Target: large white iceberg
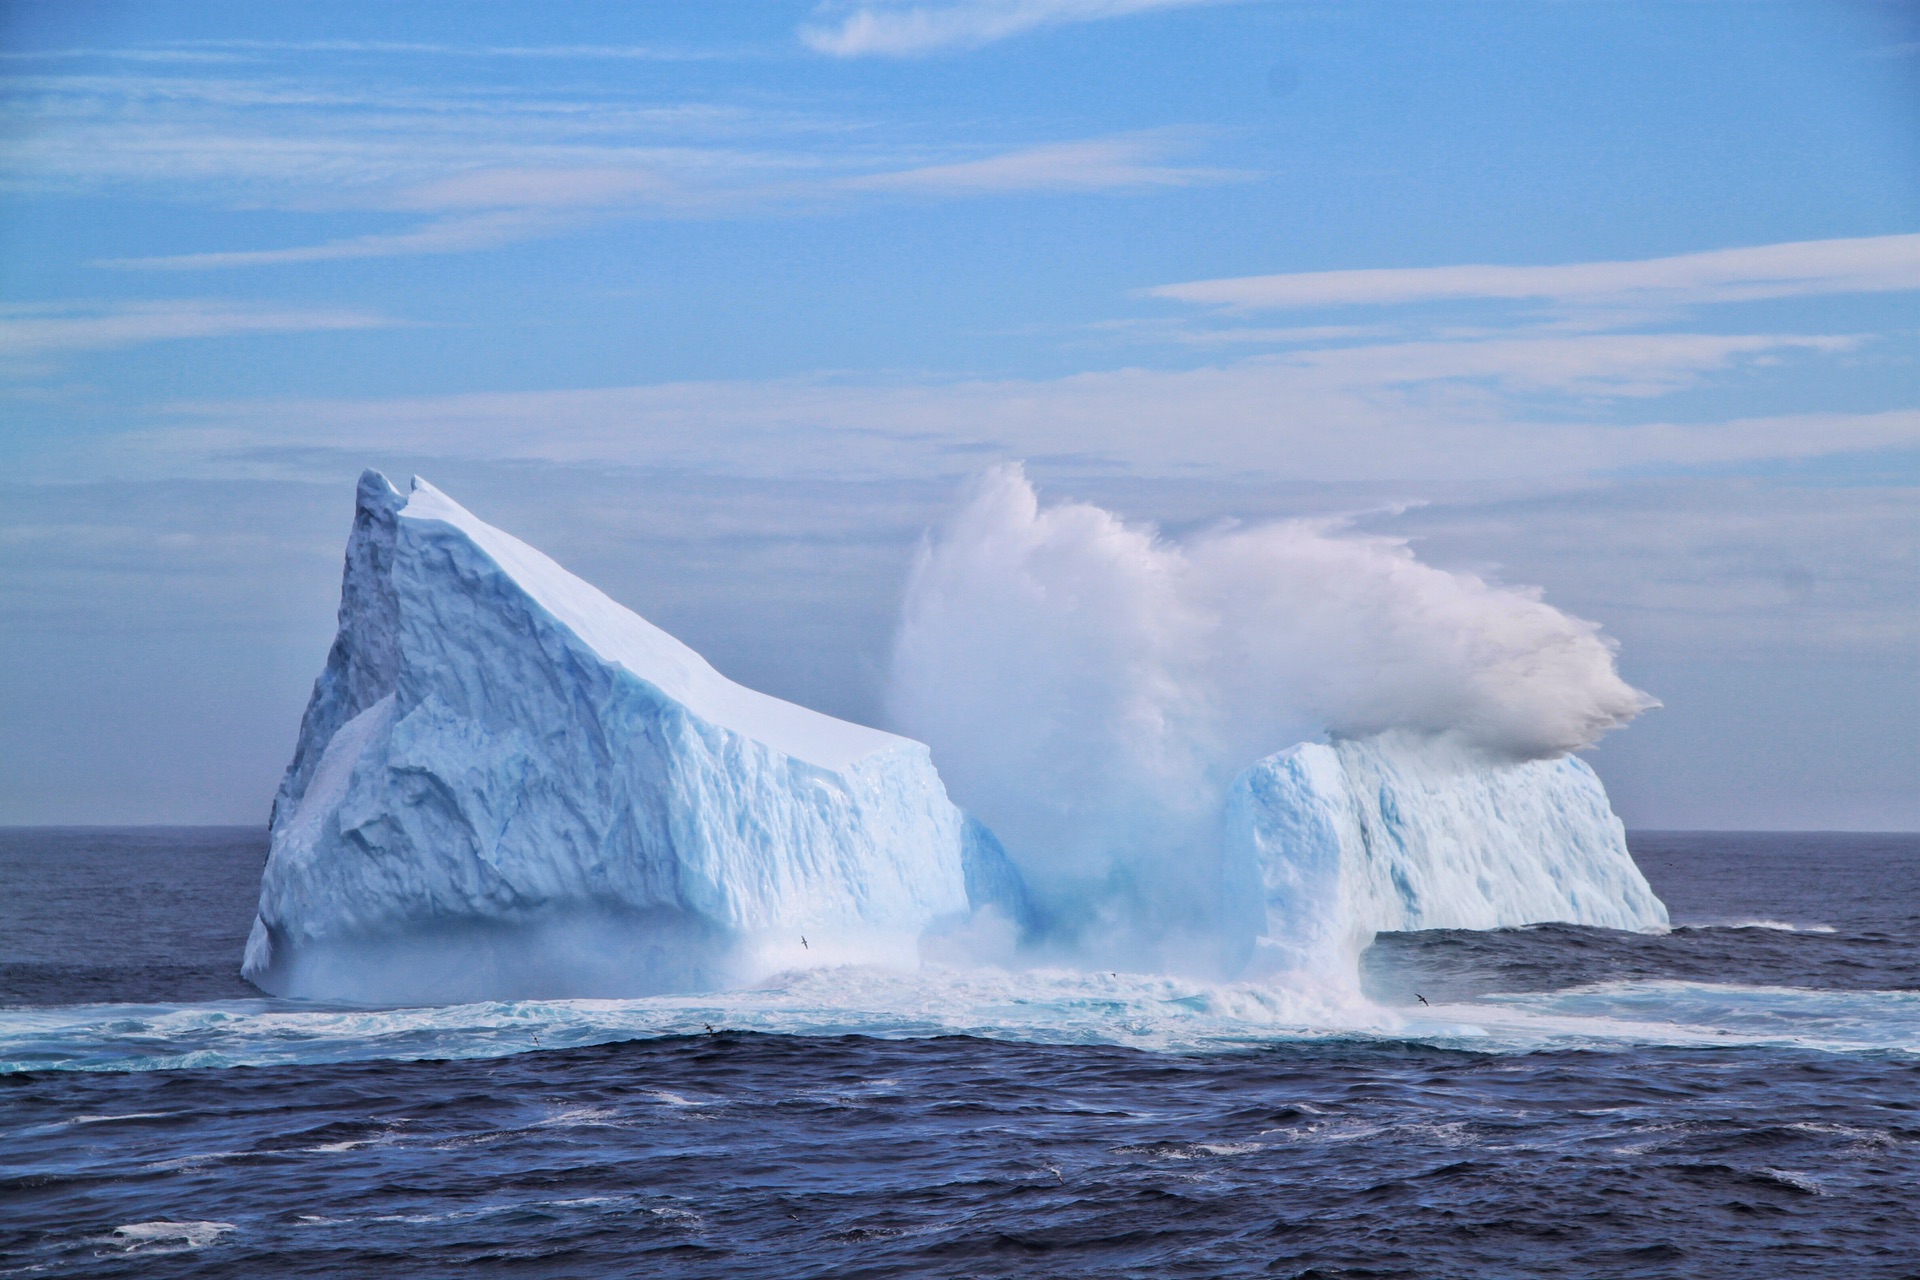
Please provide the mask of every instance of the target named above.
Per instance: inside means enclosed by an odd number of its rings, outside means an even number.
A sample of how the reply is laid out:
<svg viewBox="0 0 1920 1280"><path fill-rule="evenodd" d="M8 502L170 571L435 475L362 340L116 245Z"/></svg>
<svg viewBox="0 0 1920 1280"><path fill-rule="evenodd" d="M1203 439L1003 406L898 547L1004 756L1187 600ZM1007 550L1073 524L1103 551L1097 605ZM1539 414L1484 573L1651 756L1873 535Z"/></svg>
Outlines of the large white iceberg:
<svg viewBox="0 0 1920 1280"><path fill-rule="evenodd" d="M344 578L338 637L316 686L271 821L271 849L242 972L272 993L379 1001L639 994L732 985L795 966L869 960L911 964L923 932L970 910L968 886L1012 916L1023 910L1019 884L996 843L952 805L923 744L793 706L728 681L693 651L518 540L484 523L417 478L408 497L373 471L362 476Z"/></svg>
<svg viewBox="0 0 1920 1280"><path fill-rule="evenodd" d="M1442 928L1486 929L1555 921L1627 930L1664 927L1669 916L1627 851L1624 829L1591 767L1574 756L1528 761L1496 761L1447 737L1397 731L1366 738L1301 744L1264 759L1240 774L1229 796L1226 821L1228 911L1254 938L1250 972L1352 970L1352 961L1377 932Z"/></svg>
<svg viewBox="0 0 1920 1280"><path fill-rule="evenodd" d="M1102 901L1036 903L995 835L953 806L921 743L816 713L730 683L689 648L418 479L406 496L371 471L361 478L343 585L338 636L314 691L271 820L271 849L242 972L272 993L388 1002L643 994L737 986L786 969L854 962L913 965L930 934L946 933L940 953L965 958L1024 938L1068 961L1156 943ZM1446 735L1399 732L1294 746L1246 768L1187 858L1156 851L1223 905L1201 950L1224 960L1228 976L1299 975L1352 983L1358 954L1379 930L1504 927L1551 920L1636 930L1665 924L1667 914L1632 861L1598 778L1578 759L1499 761Z"/></svg>

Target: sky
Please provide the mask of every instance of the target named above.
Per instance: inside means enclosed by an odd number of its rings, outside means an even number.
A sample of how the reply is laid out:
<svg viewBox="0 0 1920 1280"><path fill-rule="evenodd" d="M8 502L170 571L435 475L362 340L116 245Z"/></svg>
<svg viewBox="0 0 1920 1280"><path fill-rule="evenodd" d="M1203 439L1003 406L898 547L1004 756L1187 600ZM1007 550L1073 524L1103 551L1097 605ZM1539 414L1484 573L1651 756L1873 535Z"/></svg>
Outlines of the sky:
<svg viewBox="0 0 1920 1280"><path fill-rule="evenodd" d="M1423 562L1527 587L1618 640L1620 673L1664 703L1588 754L1630 828L1920 829L1920 9L1893 2L1308 3L1271 0L940 0L702 4L8 3L0 4L0 823L262 822L331 637L355 478L364 467L424 477L695 646L732 678L853 720L883 720L887 660L914 551L983 468L1021 460L1044 501L1090 501L1179 538L1229 522L1310 516L1410 542Z"/></svg>

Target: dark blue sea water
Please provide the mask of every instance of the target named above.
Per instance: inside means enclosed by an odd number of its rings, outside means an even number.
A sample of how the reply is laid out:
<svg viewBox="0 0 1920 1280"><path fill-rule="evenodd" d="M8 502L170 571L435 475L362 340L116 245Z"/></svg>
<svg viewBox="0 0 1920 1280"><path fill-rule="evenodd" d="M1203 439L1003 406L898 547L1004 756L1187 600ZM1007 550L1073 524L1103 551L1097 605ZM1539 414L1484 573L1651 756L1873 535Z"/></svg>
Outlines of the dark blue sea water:
<svg viewBox="0 0 1920 1280"><path fill-rule="evenodd" d="M257 830L0 831L0 1274L184 1276L913 1276L1920 1277L1920 836L1638 834L1631 843L1679 927L1659 937L1571 927L1386 936L1364 958L1368 1006L1332 1015L1293 998L1136 975L827 974L741 996L380 1010L265 1000L235 976L265 846Z"/></svg>

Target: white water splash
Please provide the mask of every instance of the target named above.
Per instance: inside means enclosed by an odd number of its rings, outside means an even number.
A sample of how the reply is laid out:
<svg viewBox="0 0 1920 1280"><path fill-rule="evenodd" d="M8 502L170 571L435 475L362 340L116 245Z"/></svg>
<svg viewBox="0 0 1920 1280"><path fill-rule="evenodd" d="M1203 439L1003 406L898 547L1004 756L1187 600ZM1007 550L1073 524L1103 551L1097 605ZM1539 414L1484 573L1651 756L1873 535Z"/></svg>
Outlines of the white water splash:
<svg viewBox="0 0 1920 1280"><path fill-rule="evenodd" d="M236 1229L234 1224L214 1221L151 1221L117 1226L105 1242L117 1245L129 1253L157 1254L171 1254L204 1248Z"/></svg>
<svg viewBox="0 0 1920 1280"><path fill-rule="evenodd" d="M1815 990L1677 982L1614 983L1420 1008L1329 1002L1306 990L1126 973L924 969L914 974L847 968L793 974L760 988L721 994L624 1000L519 1001L400 1009L341 1008L267 1000L150 1006L103 1005L0 1010L0 1073L34 1070L130 1071L503 1056L648 1038L744 1032L913 1038L955 1034L1034 1043L1097 1044L1173 1052L1235 1051L1288 1042L1344 1040L1408 1042L1499 1053L1570 1047L1762 1046L1836 1052L1920 1053L1920 992Z"/></svg>
<svg viewBox="0 0 1920 1280"><path fill-rule="evenodd" d="M1086 955L1123 955L1172 970L1206 972L1161 940L1194 938L1194 951L1221 934L1218 829L1228 788L1247 766L1295 743L1391 733L1443 739L1488 762L1538 761L1583 748L1655 703L1617 676L1612 645L1593 625L1546 605L1538 594L1421 564L1404 541L1361 535L1327 520L1224 527L1178 542L1084 502L1044 507L1017 465L982 474L958 512L922 551L909 584L891 667L888 708L895 728L927 744L953 799L995 831L1045 905L1072 921Z"/></svg>

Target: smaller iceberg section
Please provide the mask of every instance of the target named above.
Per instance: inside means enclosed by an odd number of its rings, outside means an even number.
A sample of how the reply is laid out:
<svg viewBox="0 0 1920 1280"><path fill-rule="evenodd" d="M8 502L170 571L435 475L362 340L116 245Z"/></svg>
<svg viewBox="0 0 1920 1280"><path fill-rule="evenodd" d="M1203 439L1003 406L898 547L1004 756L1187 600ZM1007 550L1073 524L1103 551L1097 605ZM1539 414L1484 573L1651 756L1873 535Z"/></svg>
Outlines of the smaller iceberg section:
<svg viewBox="0 0 1920 1280"><path fill-rule="evenodd" d="M1668 914L1629 855L1624 830L1592 768L1574 756L1518 762L1493 760L1444 736L1391 732L1366 738L1296 745L1260 761L1240 774L1229 795L1226 818L1228 911L1255 933L1249 975L1310 972L1352 975L1354 959L1377 932L1442 928L1487 929L1556 921L1627 930L1665 927Z"/></svg>
<svg viewBox="0 0 1920 1280"><path fill-rule="evenodd" d="M995 840L952 805L923 744L787 704L728 681L691 649L417 478L407 496L371 470L362 477L346 565L337 638L304 717L295 754L273 808L270 852L242 974L273 994L384 1002L640 995L737 986L785 969L847 962L914 963L922 933L970 912L969 890L1013 920L1028 914L1024 890Z"/></svg>

